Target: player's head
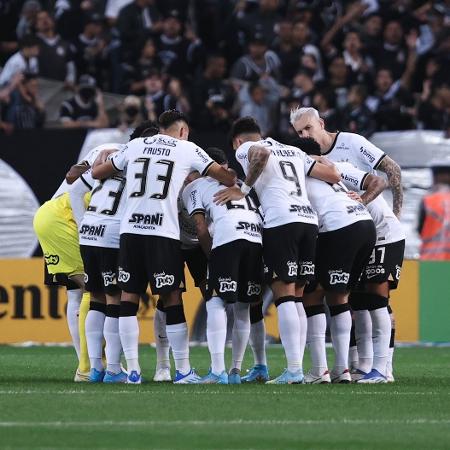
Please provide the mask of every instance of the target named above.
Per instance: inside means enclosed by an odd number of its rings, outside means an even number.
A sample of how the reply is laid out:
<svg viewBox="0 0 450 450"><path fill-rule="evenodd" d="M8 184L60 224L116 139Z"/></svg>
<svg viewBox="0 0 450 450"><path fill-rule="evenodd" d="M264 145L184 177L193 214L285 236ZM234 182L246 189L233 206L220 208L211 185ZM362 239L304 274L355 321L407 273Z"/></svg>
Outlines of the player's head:
<svg viewBox="0 0 450 450"><path fill-rule="evenodd" d="M261 130L258 124L254 118L247 116L237 119L233 124L230 133L230 139L235 150L241 145L245 142L250 141L258 141L262 139Z"/></svg>
<svg viewBox="0 0 450 450"><path fill-rule="evenodd" d="M149 137L159 133L159 128L157 124L153 121L147 120L139 124L133 131L130 135L129 139L130 141L136 138L143 137Z"/></svg>
<svg viewBox="0 0 450 450"><path fill-rule="evenodd" d="M296 107L291 110L290 115L290 124L293 126L299 137L310 137L319 143L323 140L323 136L327 134L325 127L324 121L320 118L319 113L315 108L309 107Z"/></svg>
<svg viewBox="0 0 450 450"><path fill-rule="evenodd" d="M177 139L183 140L187 140L189 136L189 127L187 117L181 112L177 110L167 110L160 115L158 120L161 132Z"/></svg>
<svg viewBox="0 0 450 450"><path fill-rule="evenodd" d="M298 137L294 139L293 139L291 143L291 145L296 147L300 149L309 155L314 155L319 156L321 155L321 151L320 146L313 138L309 137Z"/></svg>
<svg viewBox="0 0 450 450"><path fill-rule="evenodd" d="M212 159L220 165L226 168L228 168L228 161L227 157L225 153L222 149L215 147L210 147L205 150L205 151L211 158Z"/></svg>

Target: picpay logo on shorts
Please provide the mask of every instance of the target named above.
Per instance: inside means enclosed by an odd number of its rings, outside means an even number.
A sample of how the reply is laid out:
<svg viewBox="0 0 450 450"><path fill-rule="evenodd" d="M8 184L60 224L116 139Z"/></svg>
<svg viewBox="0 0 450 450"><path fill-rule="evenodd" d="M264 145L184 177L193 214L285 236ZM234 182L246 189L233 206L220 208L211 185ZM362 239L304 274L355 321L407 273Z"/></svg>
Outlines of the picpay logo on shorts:
<svg viewBox="0 0 450 450"><path fill-rule="evenodd" d="M314 275L315 269L315 265L312 261L302 262L300 269L300 275Z"/></svg>
<svg viewBox="0 0 450 450"><path fill-rule="evenodd" d="M330 283L331 285L340 284L347 284L349 280L350 276L350 274L341 270L331 270L327 273L329 273L330 279Z"/></svg>
<svg viewBox="0 0 450 450"><path fill-rule="evenodd" d="M360 153L361 151L362 155L368 159L370 163L373 163L375 161L375 157L366 149L362 146L360 148Z"/></svg>
<svg viewBox="0 0 450 450"><path fill-rule="evenodd" d="M45 261L45 263L48 265L57 265L59 262L59 256L57 255L46 254L44 255Z"/></svg>
<svg viewBox="0 0 450 450"><path fill-rule="evenodd" d="M396 268L396 272L395 277L397 281L400 279L402 267L398 265L396 265L395 268Z"/></svg>
<svg viewBox="0 0 450 450"><path fill-rule="evenodd" d="M102 272L103 282L105 287L112 285L116 285L117 284L115 272L111 271L107 271L109 272Z"/></svg>
<svg viewBox="0 0 450 450"><path fill-rule="evenodd" d="M298 272L298 266L297 262L292 261L288 261L287 263L288 269L288 276L297 276Z"/></svg>
<svg viewBox="0 0 450 450"><path fill-rule="evenodd" d="M155 226L162 226L164 215L163 213L150 214L146 214L134 213L129 220L129 224L130 223L136 224L132 227L136 228L147 229L155 229Z"/></svg>
<svg viewBox="0 0 450 450"><path fill-rule="evenodd" d="M385 270L383 266L381 265L373 265L371 266L367 266L365 270L366 278L369 279L373 278L379 275L383 275L385 274Z"/></svg>
<svg viewBox="0 0 450 450"><path fill-rule="evenodd" d="M174 284L175 278L173 275L168 275L164 272L160 273L154 273L153 275L155 279L156 287L156 288L160 288L164 286L170 286Z"/></svg>
<svg viewBox="0 0 450 450"><path fill-rule="evenodd" d="M314 211L311 206L294 204L295 205L290 205L289 213L290 212L297 213L298 216L313 217L316 215Z"/></svg>
<svg viewBox="0 0 450 450"><path fill-rule="evenodd" d="M121 282L128 282L130 278L130 273L123 270L123 268L119 267L118 270L118 281Z"/></svg>
<svg viewBox="0 0 450 450"><path fill-rule="evenodd" d="M219 283L219 291L220 293L231 292L236 292L237 290L237 282L232 280L229 276L228 278L220 278L218 279Z"/></svg>
<svg viewBox="0 0 450 450"><path fill-rule="evenodd" d="M260 295L261 293L261 285L251 281L249 281L248 284L247 295L249 296L256 295Z"/></svg>

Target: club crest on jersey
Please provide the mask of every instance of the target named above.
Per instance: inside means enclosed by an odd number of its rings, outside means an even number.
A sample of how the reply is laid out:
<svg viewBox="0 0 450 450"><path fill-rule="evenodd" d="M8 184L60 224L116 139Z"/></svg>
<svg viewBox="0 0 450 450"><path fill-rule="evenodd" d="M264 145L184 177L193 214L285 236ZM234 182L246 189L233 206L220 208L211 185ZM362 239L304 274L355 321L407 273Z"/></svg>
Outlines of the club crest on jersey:
<svg viewBox="0 0 450 450"><path fill-rule="evenodd" d="M119 267L118 270L118 281L121 282L128 282L130 278L130 273L123 270L123 268Z"/></svg>
<svg viewBox="0 0 450 450"><path fill-rule="evenodd" d="M57 255L46 254L45 256L44 254L45 262L48 265L57 265L59 262L59 256Z"/></svg>
<svg viewBox="0 0 450 450"><path fill-rule="evenodd" d="M107 271L109 272L102 272L103 282L105 287L112 285L116 285L117 284L116 280L116 276L115 272L111 271Z"/></svg>
<svg viewBox="0 0 450 450"><path fill-rule="evenodd" d="M349 280L350 276L350 274L341 270L331 270L327 273L329 273L330 279L330 283L331 285L340 284L347 284Z"/></svg>
<svg viewBox="0 0 450 450"><path fill-rule="evenodd" d="M396 272L395 277L397 281L400 279L400 278L402 267L398 265L396 265L395 268L396 268Z"/></svg>
<svg viewBox="0 0 450 450"><path fill-rule="evenodd" d="M372 163L375 161L375 157L366 149L362 146L360 148L360 153L364 156Z"/></svg>
<svg viewBox="0 0 450 450"><path fill-rule="evenodd" d="M311 262L313 261L303 262L300 268L300 275L314 275L315 271L315 264Z"/></svg>
<svg viewBox="0 0 450 450"><path fill-rule="evenodd" d="M237 282L232 280L229 276L228 278L220 278L218 279L219 283L219 291L220 293L231 292L236 292L237 290Z"/></svg>
<svg viewBox="0 0 450 450"><path fill-rule="evenodd" d="M174 284L175 278L173 275L168 275L164 272L160 273L154 273L153 275L155 279L156 287L156 288L160 288L164 286L170 286Z"/></svg>
<svg viewBox="0 0 450 450"><path fill-rule="evenodd" d="M260 295L261 293L261 285L253 282L249 280L248 284L247 295L249 296L256 295Z"/></svg>
<svg viewBox="0 0 450 450"><path fill-rule="evenodd" d="M298 272L298 266L297 262L292 261L288 261L287 263L288 269L288 276L297 276Z"/></svg>

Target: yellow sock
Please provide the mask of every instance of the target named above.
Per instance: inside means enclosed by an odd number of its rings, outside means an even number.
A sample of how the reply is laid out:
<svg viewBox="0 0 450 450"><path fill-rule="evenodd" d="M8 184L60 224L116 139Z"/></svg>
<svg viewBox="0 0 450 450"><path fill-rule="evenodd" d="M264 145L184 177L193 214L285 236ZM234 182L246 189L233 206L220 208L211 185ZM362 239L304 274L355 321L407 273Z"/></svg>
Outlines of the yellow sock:
<svg viewBox="0 0 450 450"><path fill-rule="evenodd" d="M86 317L88 313L90 305L90 293L84 293L81 301L79 313L79 328L80 344L79 367L78 366L79 371L85 373L90 371L90 364L88 352L87 348L87 344L85 332L85 323Z"/></svg>

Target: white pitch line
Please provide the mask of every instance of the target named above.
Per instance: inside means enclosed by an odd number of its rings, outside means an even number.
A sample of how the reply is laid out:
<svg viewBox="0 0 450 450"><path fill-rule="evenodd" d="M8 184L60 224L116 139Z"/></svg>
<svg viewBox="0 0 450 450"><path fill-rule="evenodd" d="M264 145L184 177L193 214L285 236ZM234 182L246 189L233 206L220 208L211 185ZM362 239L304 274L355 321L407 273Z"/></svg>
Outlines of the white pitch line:
<svg viewBox="0 0 450 450"><path fill-rule="evenodd" d="M120 427L154 427L167 426L171 427L178 426L275 426L323 425L450 425L450 419L433 419L419 418L415 419L373 420L367 419L311 420L307 419L291 420L186 420L162 421L158 420L140 421L52 421L21 422L7 421L0 422L0 427L5 428L13 427L16 428L32 428L36 427L61 428L81 427L79 428L94 427L119 426Z"/></svg>

